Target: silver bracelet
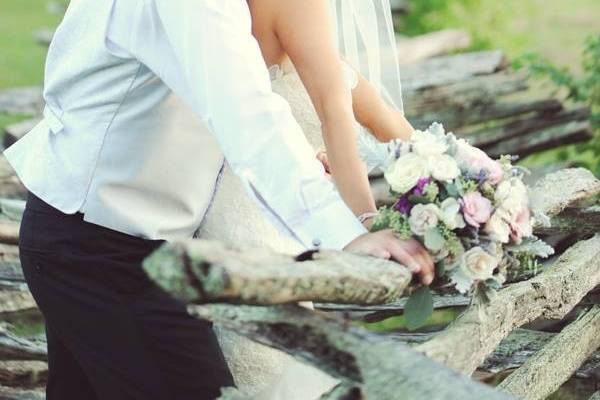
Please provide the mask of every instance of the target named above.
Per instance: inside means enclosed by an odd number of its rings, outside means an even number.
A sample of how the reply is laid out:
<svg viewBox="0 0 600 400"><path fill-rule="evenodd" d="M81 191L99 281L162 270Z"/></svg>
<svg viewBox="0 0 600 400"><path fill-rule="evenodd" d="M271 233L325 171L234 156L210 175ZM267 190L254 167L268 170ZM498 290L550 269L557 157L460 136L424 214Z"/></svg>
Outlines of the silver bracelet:
<svg viewBox="0 0 600 400"><path fill-rule="evenodd" d="M376 212L366 212L368 213L364 213L359 216L358 219L359 220L361 224L370 219L374 218L379 214Z"/></svg>

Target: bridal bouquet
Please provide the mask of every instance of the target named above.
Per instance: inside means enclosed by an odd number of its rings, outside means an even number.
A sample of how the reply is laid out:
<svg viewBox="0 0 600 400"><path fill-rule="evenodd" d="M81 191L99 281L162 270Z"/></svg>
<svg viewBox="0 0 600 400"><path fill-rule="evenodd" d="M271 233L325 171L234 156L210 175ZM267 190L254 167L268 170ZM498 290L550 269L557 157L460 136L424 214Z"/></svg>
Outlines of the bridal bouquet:
<svg viewBox="0 0 600 400"><path fill-rule="evenodd" d="M532 234L533 216L528 200L528 191L522 180L525 170L512 165L511 156L505 156L497 161L490 158L481 150L445 131L441 124L433 124L427 131L414 131L410 141L391 143L387 145L384 176L396 201L393 206L381 208L374 222L373 230L392 229L403 239L414 238L421 242L430 253L436 264L436 279L434 284L455 288L458 292L486 294L502 285L509 275L534 266L538 257L546 257L553 253L552 248ZM428 288L422 288L413 293L407 305L406 313L421 316L416 319L421 322L432 312L431 295ZM422 308L424 303L426 310L414 310L415 305Z"/></svg>

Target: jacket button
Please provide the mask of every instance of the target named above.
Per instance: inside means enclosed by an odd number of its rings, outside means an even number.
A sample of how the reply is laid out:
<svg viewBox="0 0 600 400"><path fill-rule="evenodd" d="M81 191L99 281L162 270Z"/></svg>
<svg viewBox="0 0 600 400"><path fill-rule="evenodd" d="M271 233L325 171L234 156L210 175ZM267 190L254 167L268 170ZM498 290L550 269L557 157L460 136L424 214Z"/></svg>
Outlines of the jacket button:
<svg viewBox="0 0 600 400"><path fill-rule="evenodd" d="M313 243L312 243L314 247L318 248L319 247L323 244L322 243L320 239L313 239Z"/></svg>

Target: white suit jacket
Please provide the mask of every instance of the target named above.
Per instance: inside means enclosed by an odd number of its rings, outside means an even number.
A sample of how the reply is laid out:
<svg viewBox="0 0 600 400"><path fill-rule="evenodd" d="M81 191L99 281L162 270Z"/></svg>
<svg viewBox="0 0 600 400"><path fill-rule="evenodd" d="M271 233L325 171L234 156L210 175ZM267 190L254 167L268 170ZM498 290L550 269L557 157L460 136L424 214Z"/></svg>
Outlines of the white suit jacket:
<svg viewBox="0 0 600 400"><path fill-rule="evenodd" d="M307 247L342 248L365 231L328 180L292 115L288 104L271 90L269 76L258 46L251 34L251 19L246 0L72 0L50 47L46 66L44 96L46 103L43 121L4 153L29 190L64 213L82 212L86 221L140 237L171 240L190 237L199 225L209 205L224 157L274 221Z"/></svg>

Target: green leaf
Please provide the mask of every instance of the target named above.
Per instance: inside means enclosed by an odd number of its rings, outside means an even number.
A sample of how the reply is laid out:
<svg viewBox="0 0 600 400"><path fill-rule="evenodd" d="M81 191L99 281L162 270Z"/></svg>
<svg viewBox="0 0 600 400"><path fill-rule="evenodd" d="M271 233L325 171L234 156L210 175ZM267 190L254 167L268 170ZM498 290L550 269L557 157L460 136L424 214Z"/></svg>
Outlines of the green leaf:
<svg viewBox="0 0 600 400"><path fill-rule="evenodd" d="M445 187L447 194L451 197L458 197L459 193L457 186L454 184L446 184Z"/></svg>
<svg viewBox="0 0 600 400"><path fill-rule="evenodd" d="M414 204L428 204L432 202L426 196L422 196L410 195L408 198L411 203Z"/></svg>
<svg viewBox="0 0 600 400"><path fill-rule="evenodd" d="M437 227L426 230L424 238L424 243L427 248L432 251L437 251L441 250L444 246L445 242L444 238Z"/></svg>
<svg viewBox="0 0 600 400"><path fill-rule="evenodd" d="M405 308L405 314L406 324L409 330L413 331L423 326L427 320L433 313L433 297L429 288L424 286L412 293L407 302Z"/></svg>

